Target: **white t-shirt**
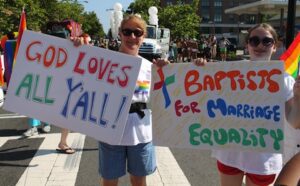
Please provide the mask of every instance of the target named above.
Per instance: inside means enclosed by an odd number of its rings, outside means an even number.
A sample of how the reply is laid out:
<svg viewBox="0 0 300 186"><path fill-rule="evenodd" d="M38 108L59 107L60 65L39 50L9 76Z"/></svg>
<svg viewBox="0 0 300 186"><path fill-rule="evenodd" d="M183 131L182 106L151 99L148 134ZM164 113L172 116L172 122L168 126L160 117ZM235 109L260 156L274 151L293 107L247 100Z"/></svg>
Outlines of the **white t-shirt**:
<svg viewBox="0 0 300 186"><path fill-rule="evenodd" d="M122 140L120 145L136 145L140 143L146 143L152 141L152 128L151 111L150 109L146 109L142 111L144 111L145 115L142 119L139 117L137 113L130 113L127 120ZM138 77L134 94L132 98L132 103L137 102L139 102L148 103L150 98L150 91L151 85L150 87L151 77L151 67L152 63L146 59L142 58L142 63L140 71Z"/></svg>
<svg viewBox="0 0 300 186"><path fill-rule="evenodd" d="M283 161L282 154L276 153L268 153L250 152L246 151L228 150L213 150L211 155L224 164L233 167L235 167L245 172L262 175L277 174L281 171L283 165ZM284 87L286 95L285 94L286 101L293 97L293 86L295 81L292 77L287 74L284 74L284 81L285 85ZM287 122L284 124L289 125Z"/></svg>

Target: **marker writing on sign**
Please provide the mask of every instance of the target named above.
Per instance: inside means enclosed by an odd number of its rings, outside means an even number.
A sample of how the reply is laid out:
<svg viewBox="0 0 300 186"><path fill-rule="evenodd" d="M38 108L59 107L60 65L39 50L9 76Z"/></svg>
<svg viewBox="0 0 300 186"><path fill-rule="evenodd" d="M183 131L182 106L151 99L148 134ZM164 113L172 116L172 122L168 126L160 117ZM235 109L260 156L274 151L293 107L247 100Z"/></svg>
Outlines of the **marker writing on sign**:
<svg viewBox="0 0 300 186"><path fill-rule="evenodd" d="M106 92L100 93L93 91L84 90L83 84L82 82L74 83L72 78L68 78L67 83L69 92L67 95L66 100L61 111L61 115L66 118L71 117L78 117L83 121L87 121L94 124L105 127L108 127L108 124L111 123L115 124L116 121L118 121L121 115L124 114L124 106L128 100L126 96L121 96L120 101L119 108L115 110L117 110L116 115L113 120L115 122L110 122L110 120L106 118L114 113L108 113L108 106L117 106L110 104L111 101L115 102L116 100L110 99L110 94ZM101 104L97 106L95 103ZM111 127L115 128L115 125ZM72 98L73 102L70 101Z"/></svg>

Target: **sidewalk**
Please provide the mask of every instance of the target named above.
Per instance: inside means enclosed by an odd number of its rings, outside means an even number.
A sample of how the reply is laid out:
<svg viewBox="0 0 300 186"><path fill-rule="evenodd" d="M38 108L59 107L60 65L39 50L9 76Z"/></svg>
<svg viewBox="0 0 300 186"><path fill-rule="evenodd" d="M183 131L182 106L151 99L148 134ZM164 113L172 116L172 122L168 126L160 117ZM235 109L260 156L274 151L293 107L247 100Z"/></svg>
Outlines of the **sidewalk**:
<svg viewBox="0 0 300 186"><path fill-rule="evenodd" d="M17 184L17 186L43 186L41 185L50 186L58 185L65 186L74 186L79 168L82 151L78 151L74 154L70 155L54 153L60 138L60 134L54 134L46 134L47 136L32 160ZM156 147L157 165L158 167L155 173L148 177L147 178L147 186L190 186L189 182L177 163L168 147ZM72 147L76 149L83 149L84 145L85 135L77 133L69 133L68 139ZM121 178L119 185L124 186L129 186L130 184L128 173L127 175ZM44 137L40 135L36 137Z"/></svg>

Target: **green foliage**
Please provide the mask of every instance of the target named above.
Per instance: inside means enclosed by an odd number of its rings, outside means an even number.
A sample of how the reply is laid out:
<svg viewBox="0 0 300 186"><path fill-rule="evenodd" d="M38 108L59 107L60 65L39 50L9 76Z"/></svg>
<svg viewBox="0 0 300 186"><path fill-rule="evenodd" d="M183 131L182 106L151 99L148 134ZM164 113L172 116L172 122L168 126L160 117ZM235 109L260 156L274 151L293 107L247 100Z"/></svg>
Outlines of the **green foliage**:
<svg viewBox="0 0 300 186"><path fill-rule="evenodd" d="M181 1L177 1L177 4L163 8L160 7L160 1L154 0L145 1L143 0L135 0L135 2L130 4L129 9L133 10L133 12L141 14L144 19L148 22L149 17L148 12L149 7L154 6L158 7L158 12L159 26L169 28L171 31L171 38L197 38L198 34L200 22L201 20L197 13L199 5L199 0L195 0L190 4L185 4Z"/></svg>
<svg viewBox="0 0 300 186"><path fill-rule="evenodd" d="M235 60L237 57L235 52L231 51L229 51L227 55L228 60Z"/></svg>
<svg viewBox="0 0 300 186"><path fill-rule="evenodd" d="M97 17L96 13L95 12L91 12L87 13L85 12L83 15L83 21L82 28L84 31L84 32L89 34L94 39L99 39L99 37L104 37L105 35L102 25Z"/></svg>
<svg viewBox="0 0 300 186"><path fill-rule="evenodd" d="M151 6L155 6L159 9L157 10L160 11L160 6L159 8L160 2L160 0L146 0L148 1L142 0L135 0L134 3L131 3L128 8L129 9L131 9L133 13L138 14L140 14L145 21L148 22L149 17L148 10Z"/></svg>
<svg viewBox="0 0 300 186"><path fill-rule="evenodd" d="M171 32L171 36L174 38L193 38L197 37L200 23L200 18L197 13L197 9L194 7L199 7L197 6L184 4L186 5L175 5L166 7L163 11L159 13L159 16L160 24L165 27L170 28Z"/></svg>
<svg viewBox="0 0 300 186"><path fill-rule="evenodd" d="M11 31L18 31L21 12L23 7L25 7L27 26L29 30L39 31L44 30L47 22L52 21L61 21L65 19L72 19L82 24L84 31L94 38L103 37L104 33L102 25L99 21L95 13L95 12L88 13L84 11L84 7L76 0L12 0L0 0L0 37Z"/></svg>

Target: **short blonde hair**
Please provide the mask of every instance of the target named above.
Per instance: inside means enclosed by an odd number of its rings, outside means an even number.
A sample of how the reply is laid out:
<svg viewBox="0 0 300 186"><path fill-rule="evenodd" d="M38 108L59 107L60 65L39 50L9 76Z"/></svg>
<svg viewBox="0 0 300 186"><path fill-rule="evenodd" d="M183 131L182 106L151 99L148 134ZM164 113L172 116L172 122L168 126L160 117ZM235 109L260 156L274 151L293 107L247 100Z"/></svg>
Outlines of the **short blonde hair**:
<svg viewBox="0 0 300 186"><path fill-rule="evenodd" d="M143 30L144 34L147 35L147 25L144 19L143 19L139 16L134 14L130 14L130 15L125 16L122 21L120 27L119 31L121 31L124 27L125 24L130 21L134 21L135 22L135 26Z"/></svg>

